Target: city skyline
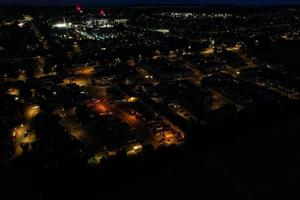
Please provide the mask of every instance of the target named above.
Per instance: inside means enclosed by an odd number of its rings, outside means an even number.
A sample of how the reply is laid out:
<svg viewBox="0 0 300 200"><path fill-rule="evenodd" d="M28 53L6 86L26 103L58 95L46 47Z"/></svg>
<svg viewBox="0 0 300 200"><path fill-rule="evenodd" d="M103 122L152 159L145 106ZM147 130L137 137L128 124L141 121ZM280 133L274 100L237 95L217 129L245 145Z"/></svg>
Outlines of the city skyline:
<svg viewBox="0 0 300 200"><path fill-rule="evenodd" d="M0 108L0 176L4 186L1 191L2 198L39 200L70 199L99 200L106 199L208 199L256 200L265 199L293 199L299 194L300 172L297 164L300 159L300 115L300 69L299 65L300 37L300 5L279 5L280 1L260 1L260 5L247 5L247 1L187 1L191 3L211 3L218 2L223 4L182 5L173 3L188 2L181 0L163 1L95 0L51 0L46 0L40 5L37 0L23 0L23 6L13 6L20 0L0 1L0 3L8 2L12 5L0 6Z"/></svg>

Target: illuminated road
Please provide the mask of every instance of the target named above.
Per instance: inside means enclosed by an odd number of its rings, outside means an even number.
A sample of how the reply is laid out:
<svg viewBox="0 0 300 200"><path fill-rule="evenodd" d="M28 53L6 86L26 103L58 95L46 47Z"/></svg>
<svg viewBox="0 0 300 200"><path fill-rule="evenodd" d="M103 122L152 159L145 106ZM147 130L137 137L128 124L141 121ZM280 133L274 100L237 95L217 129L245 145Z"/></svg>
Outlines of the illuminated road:
<svg viewBox="0 0 300 200"><path fill-rule="evenodd" d="M146 123L141 119L137 116L133 114L130 114L126 112L116 104L109 104L107 100L105 99L99 99L101 100L97 103L91 106L92 109L97 112L101 115L104 115L109 113L114 115L121 119L121 120L125 122L132 128L135 133L138 140L139 141L143 144L152 144L155 148L159 145L150 134L146 126Z"/></svg>
<svg viewBox="0 0 300 200"><path fill-rule="evenodd" d="M31 123L34 118L40 111L40 110L39 106L35 105L29 105L27 106L26 106L24 115L25 119L25 123L23 123L16 127L15 128L12 133L12 134L14 137L15 153L12 158L13 159L14 159L21 156L23 154L23 150L21 146L21 145L26 144L30 145L28 147L29 152L31 149L31 143L35 141L36 140L36 136L34 132L30 129L31 125Z"/></svg>
<svg viewBox="0 0 300 200"><path fill-rule="evenodd" d="M81 125L80 121L74 116L70 116L72 117L66 117L61 120L61 123L68 132L77 139L84 143L86 145L90 148L97 152L100 152L102 149L101 141L96 137L92 135L87 133Z"/></svg>
<svg viewBox="0 0 300 200"><path fill-rule="evenodd" d="M218 97L223 99L226 105L227 104L231 104L236 106L239 112L243 107L239 104L237 103L223 95L216 91L210 88L209 89L213 94L214 95L218 96Z"/></svg>
<svg viewBox="0 0 300 200"><path fill-rule="evenodd" d="M83 86L88 87L92 85L91 81L91 77L92 77L94 71L94 67L92 66L80 66L82 67L77 67L74 69L68 70L68 72L73 72L74 74L74 76L70 76L70 77L64 79L63 82L64 85L69 84L74 84L74 83L80 86Z"/></svg>

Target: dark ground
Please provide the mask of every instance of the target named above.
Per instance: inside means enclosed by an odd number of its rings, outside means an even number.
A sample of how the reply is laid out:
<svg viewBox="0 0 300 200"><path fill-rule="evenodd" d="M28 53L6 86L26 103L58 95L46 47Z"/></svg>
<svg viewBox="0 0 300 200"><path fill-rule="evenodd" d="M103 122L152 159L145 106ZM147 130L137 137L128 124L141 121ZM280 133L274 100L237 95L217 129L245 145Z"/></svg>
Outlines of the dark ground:
<svg viewBox="0 0 300 200"><path fill-rule="evenodd" d="M83 169L69 168L57 170L37 169L28 167L21 168L17 167L1 170L1 191L8 195L9 199L16 199L20 197L24 199L111 199L115 198L126 199L171 199L175 198L186 199L270 199L278 198L283 199L294 199L293 195L299 195L298 190L300 183L300 145L300 131L299 127L300 117L296 117L279 120L257 131L248 131L245 127L245 132L238 135L228 144L213 147L190 154L181 154L175 158L165 158L166 162L159 160L146 160L151 164L141 167L123 162L102 171L98 169ZM226 132L221 134L230 134Z"/></svg>

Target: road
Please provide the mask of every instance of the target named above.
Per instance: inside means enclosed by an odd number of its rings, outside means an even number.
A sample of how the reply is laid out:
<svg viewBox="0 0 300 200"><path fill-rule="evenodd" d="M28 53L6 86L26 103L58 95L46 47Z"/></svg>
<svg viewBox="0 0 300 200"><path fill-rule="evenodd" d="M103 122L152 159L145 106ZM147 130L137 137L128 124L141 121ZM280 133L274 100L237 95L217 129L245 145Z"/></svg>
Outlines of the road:
<svg viewBox="0 0 300 200"><path fill-rule="evenodd" d="M156 147L159 145L156 142L151 136L146 126L146 123L136 115L134 114L130 114L124 111L118 104L114 103L109 103L107 99L103 98L99 100L99 102L91 106L92 109L97 112L101 115L104 115L109 113L119 118L124 122L128 124L133 130L136 135L136 137L138 141L145 145L146 144L151 144Z"/></svg>
<svg viewBox="0 0 300 200"><path fill-rule="evenodd" d="M15 153L12 158L13 159L20 157L23 153L23 148L20 146L23 144L28 144L29 146L29 152L31 149L31 142L32 144L35 140L36 142L36 137L35 133L31 129L31 125L32 121L36 115L40 112L40 110L39 106L35 105L27 105L25 108L24 116L25 120L25 122L14 128L12 134L14 137Z"/></svg>

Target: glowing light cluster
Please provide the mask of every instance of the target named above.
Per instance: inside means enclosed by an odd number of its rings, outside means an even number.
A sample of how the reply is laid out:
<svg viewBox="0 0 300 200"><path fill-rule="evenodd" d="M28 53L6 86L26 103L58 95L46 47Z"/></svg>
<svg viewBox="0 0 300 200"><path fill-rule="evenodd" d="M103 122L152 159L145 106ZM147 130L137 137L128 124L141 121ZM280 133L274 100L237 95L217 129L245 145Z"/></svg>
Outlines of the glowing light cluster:
<svg viewBox="0 0 300 200"><path fill-rule="evenodd" d="M68 28L72 26L72 23L67 23L69 24L65 23L56 23L58 24L54 24L53 27L58 28Z"/></svg>
<svg viewBox="0 0 300 200"><path fill-rule="evenodd" d="M105 10L102 8L99 9L99 14L101 17L105 17L106 15Z"/></svg>
<svg viewBox="0 0 300 200"><path fill-rule="evenodd" d="M54 27L59 28L66 28L67 26L67 24L65 23L60 23L53 25Z"/></svg>
<svg viewBox="0 0 300 200"><path fill-rule="evenodd" d="M77 11L75 12L82 13L83 12L81 7L80 4L77 4L75 10Z"/></svg>

